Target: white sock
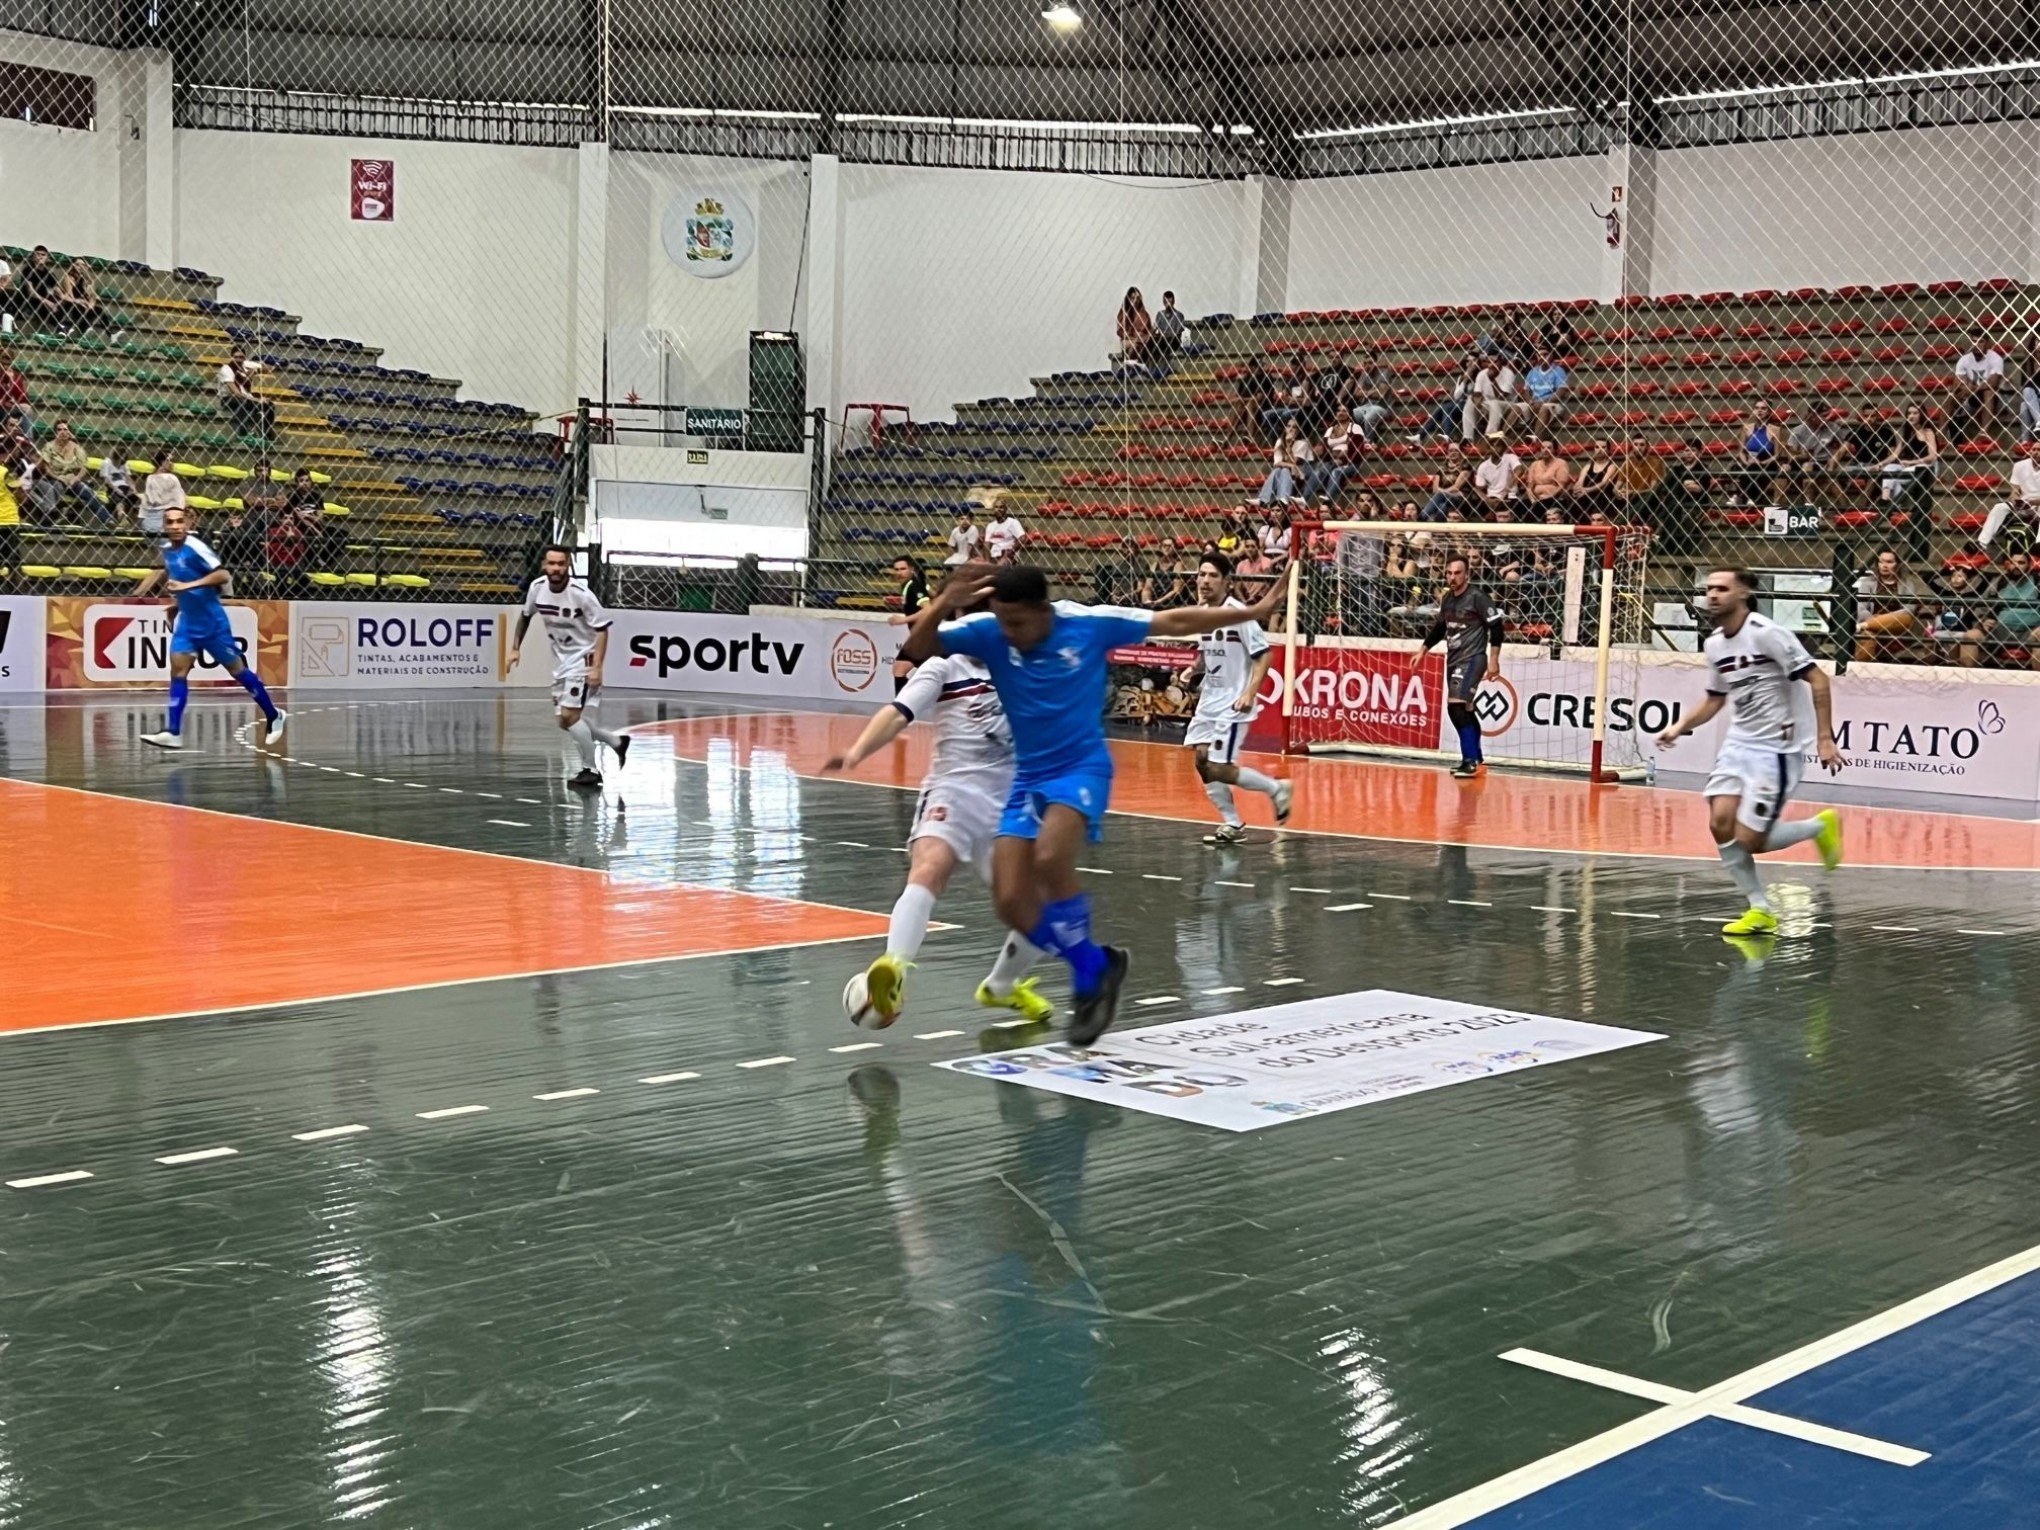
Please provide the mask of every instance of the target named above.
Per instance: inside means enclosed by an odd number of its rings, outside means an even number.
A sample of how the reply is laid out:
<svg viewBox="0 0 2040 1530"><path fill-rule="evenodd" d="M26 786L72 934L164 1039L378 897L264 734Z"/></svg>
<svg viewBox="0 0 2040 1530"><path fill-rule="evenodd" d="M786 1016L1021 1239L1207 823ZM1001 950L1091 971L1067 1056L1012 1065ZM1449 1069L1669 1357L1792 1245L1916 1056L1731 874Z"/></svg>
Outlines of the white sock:
<svg viewBox="0 0 2040 1530"><path fill-rule="evenodd" d="M565 731L574 745L584 768L594 771L597 761L594 738L589 724L584 719L576 722Z"/></svg>
<svg viewBox="0 0 2040 1530"><path fill-rule="evenodd" d="M1778 850L1815 838L1822 827L1817 820L1808 819L1775 823L1770 830L1764 848L1766 852Z"/></svg>
<svg viewBox="0 0 2040 1530"><path fill-rule="evenodd" d="M1035 962L1045 953L1025 937L1015 933L1009 933L990 973L985 980L985 986L994 996L1003 998L1010 995L1015 985Z"/></svg>
<svg viewBox="0 0 2040 1530"><path fill-rule="evenodd" d="M1744 892L1750 907L1766 912L1772 911L1752 854L1737 844L1730 842L1718 846L1720 858L1738 887Z"/></svg>
<svg viewBox="0 0 2040 1530"><path fill-rule="evenodd" d="M891 912L886 949L888 954L906 960L913 960L922 945L936 900L933 891L910 882L902 891Z"/></svg>
<svg viewBox="0 0 2040 1530"><path fill-rule="evenodd" d="M1266 795L1272 795L1276 785L1275 780L1256 770L1246 767L1237 767L1237 786Z"/></svg>
<svg viewBox="0 0 2040 1530"><path fill-rule="evenodd" d="M622 736L619 732L598 727L584 715L583 722L588 728L595 741L613 750L617 748Z"/></svg>
<svg viewBox="0 0 2040 1530"><path fill-rule="evenodd" d="M1984 525L1977 539L1979 547L1988 547L2002 528L2009 517L2011 510L2010 504L2006 502L1996 503L1987 515Z"/></svg>
<svg viewBox="0 0 2040 1530"><path fill-rule="evenodd" d="M1224 822L1232 826L1243 825L1243 820L1237 809L1232 787L1229 783L1213 780L1205 782L1205 790L1210 799L1218 809Z"/></svg>

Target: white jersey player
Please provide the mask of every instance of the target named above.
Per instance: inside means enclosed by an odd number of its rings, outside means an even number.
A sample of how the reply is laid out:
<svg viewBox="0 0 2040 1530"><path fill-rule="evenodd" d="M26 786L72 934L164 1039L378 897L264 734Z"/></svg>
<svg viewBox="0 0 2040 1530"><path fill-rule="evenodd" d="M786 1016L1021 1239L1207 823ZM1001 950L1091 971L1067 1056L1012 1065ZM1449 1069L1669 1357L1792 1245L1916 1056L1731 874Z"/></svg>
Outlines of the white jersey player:
<svg viewBox="0 0 2040 1530"><path fill-rule="evenodd" d="M1258 711L1260 691L1272 661L1272 645L1257 621L1247 620L1202 635L1191 676L1202 675L1202 687L1184 742L1193 749L1197 773L1224 822L1204 843L1220 846L1238 844L1246 834L1234 797L1235 785L1271 797L1277 825L1286 823L1292 807L1292 784L1237 763L1239 753ZM1201 559L1197 577L1198 597L1202 605L1246 608L1230 596L1231 564L1215 552Z"/></svg>
<svg viewBox="0 0 2040 1530"><path fill-rule="evenodd" d="M1749 901L1748 911L1722 928L1731 937L1770 937L1779 929L1753 856L1812 840L1828 870L1841 864L1842 838L1838 814L1827 808L1804 820L1781 822L1782 809L1801 779L1805 751L1811 743L1823 768L1838 773L1845 764L1833 737L1831 684L1793 633L1751 610L1755 579L1745 569L1717 569L1707 576L1704 600L1718 623L1703 645L1709 668L1707 700L1657 739L1660 749L1668 749L1729 706L1732 716L1706 784L1711 829L1723 862Z"/></svg>
<svg viewBox="0 0 2040 1530"><path fill-rule="evenodd" d="M933 722L937 738L909 837L910 860L907 884L892 910L886 949L864 974L868 997L880 1025L889 1025L903 1011L905 974L921 947L934 906L959 864L969 864L989 885L992 844L1011 791L1015 767L1011 729L986 667L974 659L957 655L933 658L916 667L896 697L874 715L850 750L826 762L829 772L856 767L916 721ZM979 1003L1017 1011L1030 1022L1049 1019L1053 1008L1021 974L1039 953L1029 942L1012 935L995 971L978 990Z"/></svg>
<svg viewBox="0 0 2040 1530"><path fill-rule="evenodd" d="M594 592L572 580L570 551L557 543L544 551L541 576L530 584L508 656L513 671L521 654L521 645L534 618L542 620L554 652L552 696L559 726L574 744L583 769L568 782L575 788L600 788L603 778L596 767L598 742L614 750L620 768L625 762L631 741L628 735L596 727L591 717L599 702L602 669L609 639L610 621Z"/></svg>

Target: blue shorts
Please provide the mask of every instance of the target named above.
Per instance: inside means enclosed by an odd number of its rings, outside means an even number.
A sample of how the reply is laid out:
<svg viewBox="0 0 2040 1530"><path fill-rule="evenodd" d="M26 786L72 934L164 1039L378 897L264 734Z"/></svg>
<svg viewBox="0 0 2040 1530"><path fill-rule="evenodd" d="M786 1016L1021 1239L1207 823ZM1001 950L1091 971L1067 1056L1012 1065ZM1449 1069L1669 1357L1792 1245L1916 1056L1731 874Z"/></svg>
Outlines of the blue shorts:
<svg viewBox="0 0 2040 1530"><path fill-rule="evenodd" d="M229 627L224 624L197 626L189 625L181 615L173 627L170 648L171 654L188 653L206 656L228 669L236 668L246 662Z"/></svg>
<svg viewBox="0 0 2040 1530"><path fill-rule="evenodd" d="M1110 801L1111 774L1091 772L1074 772L1037 781L1015 778L997 829L998 838L1037 839L1043 814L1050 805L1064 805L1081 813L1087 821L1087 840L1093 844L1103 839L1103 818Z"/></svg>
<svg viewBox="0 0 2040 1530"><path fill-rule="evenodd" d="M1465 703L1471 702L1487 671L1487 655L1483 652L1456 665L1447 665L1447 700Z"/></svg>

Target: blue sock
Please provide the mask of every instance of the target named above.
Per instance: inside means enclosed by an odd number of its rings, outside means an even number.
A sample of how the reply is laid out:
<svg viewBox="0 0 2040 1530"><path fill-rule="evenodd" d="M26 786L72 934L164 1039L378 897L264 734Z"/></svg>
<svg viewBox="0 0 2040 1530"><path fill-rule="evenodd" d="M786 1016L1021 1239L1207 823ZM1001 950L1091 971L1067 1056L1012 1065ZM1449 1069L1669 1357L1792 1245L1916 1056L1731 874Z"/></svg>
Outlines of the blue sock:
<svg viewBox="0 0 2040 1530"><path fill-rule="evenodd" d="M1044 906L1039 922L1028 938L1035 944L1062 957L1071 967L1074 992L1081 998L1097 992L1106 961L1103 950L1091 940L1088 894L1079 894Z"/></svg>
<svg viewBox="0 0 2040 1530"><path fill-rule="evenodd" d="M264 685L252 667L246 667L237 678L255 700L265 718L273 722L277 715L277 710Z"/></svg>
<svg viewBox="0 0 2040 1530"><path fill-rule="evenodd" d="M188 698L188 680L183 677L173 677L170 683L170 695L168 719L168 731L174 735L180 735L182 722Z"/></svg>
<svg viewBox="0 0 2040 1530"><path fill-rule="evenodd" d="M1463 760L1472 763L1480 763L1483 758L1481 746L1481 736L1478 721L1457 724L1456 728Z"/></svg>

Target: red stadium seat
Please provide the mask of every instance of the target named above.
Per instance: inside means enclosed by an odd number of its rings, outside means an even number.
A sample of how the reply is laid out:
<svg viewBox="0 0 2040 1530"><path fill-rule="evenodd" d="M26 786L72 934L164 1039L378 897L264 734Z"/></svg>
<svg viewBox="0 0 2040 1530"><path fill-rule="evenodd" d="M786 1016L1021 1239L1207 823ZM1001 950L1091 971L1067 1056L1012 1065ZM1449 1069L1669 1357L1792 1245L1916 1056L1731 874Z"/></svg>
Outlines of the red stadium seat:
<svg viewBox="0 0 2040 1530"><path fill-rule="evenodd" d="M1841 528L1859 528L1875 524L1879 518L1879 512L1863 510L1837 512L1832 518L1832 525Z"/></svg>
<svg viewBox="0 0 2040 1530"><path fill-rule="evenodd" d="M1722 380L1715 390L1723 396L1736 396L1754 392L1756 388L1755 382L1747 378L1732 378Z"/></svg>
<svg viewBox="0 0 2040 1530"><path fill-rule="evenodd" d="M1736 301L1738 294L1728 291L1710 291L1698 295L1697 302L1703 305L1712 306L1721 306Z"/></svg>
<svg viewBox="0 0 2040 1530"><path fill-rule="evenodd" d="M1879 290L1886 298L1897 298L1916 295L1924 290L1919 283L1907 281L1883 284Z"/></svg>
<svg viewBox="0 0 2040 1530"><path fill-rule="evenodd" d="M1673 396L1692 397L1702 395L1709 391L1708 384L1697 379L1686 379L1671 385L1669 391Z"/></svg>
<svg viewBox="0 0 2040 1530"><path fill-rule="evenodd" d="M1677 358L1679 364L1686 367L1703 367L1713 365L1719 358L1717 353L1705 350L1697 350L1685 353Z"/></svg>
<svg viewBox="0 0 2040 1530"><path fill-rule="evenodd" d="M1943 343L1922 347L1919 354L1923 361L1951 361L1961 354L1962 347L1948 343Z"/></svg>
<svg viewBox="0 0 2040 1530"><path fill-rule="evenodd" d="M1709 412L1706 416L1707 423L1714 425L1728 425L1738 423L1743 417L1741 411L1732 409L1719 409Z"/></svg>
<svg viewBox="0 0 2040 1530"><path fill-rule="evenodd" d="M1968 284L1961 280L1948 280L1928 283L1925 290L1930 294L1939 295L1958 295L1968 290Z"/></svg>
<svg viewBox="0 0 2040 1530"><path fill-rule="evenodd" d="M1957 454L1971 458L1997 455L2002 453L2003 448L1994 438L1982 437L1962 442L1956 448Z"/></svg>
<svg viewBox="0 0 2040 1530"><path fill-rule="evenodd" d="M1860 348L1849 346L1833 346L1821 353L1821 360L1827 363L1838 365L1846 365L1855 362L1862 354Z"/></svg>
<svg viewBox="0 0 2040 1530"><path fill-rule="evenodd" d="M1874 289L1866 284L1852 284L1834 289L1833 295L1837 300L1850 301L1865 299L1873 295Z"/></svg>
<svg viewBox="0 0 2040 1530"><path fill-rule="evenodd" d="M1742 298L1745 303L1754 304L1765 303L1775 300L1779 294L1775 289L1753 289L1742 294Z"/></svg>
<svg viewBox="0 0 2040 1530"><path fill-rule="evenodd" d="M1750 339L1760 339L1769 337L1772 332L1771 327L1767 324L1759 322L1746 324L1738 327L1735 332L1737 338Z"/></svg>
<svg viewBox="0 0 2040 1530"><path fill-rule="evenodd" d="M1689 338L1696 340L1713 340L1725 337L1727 333L1727 326L1718 323L1694 327L1689 330Z"/></svg>
<svg viewBox="0 0 2040 1530"><path fill-rule="evenodd" d="M1955 490L1967 492L1988 492L1998 489L2003 481L1998 475L1991 473L1974 473L1960 476L1954 482Z"/></svg>
<svg viewBox="0 0 2040 1530"><path fill-rule="evenodd" d="M1903 317L1893 317L1879 322L1875 327L1874 332L1881 335L1895 335L1909 332L1912 327L1911 321Z"/></svg>

